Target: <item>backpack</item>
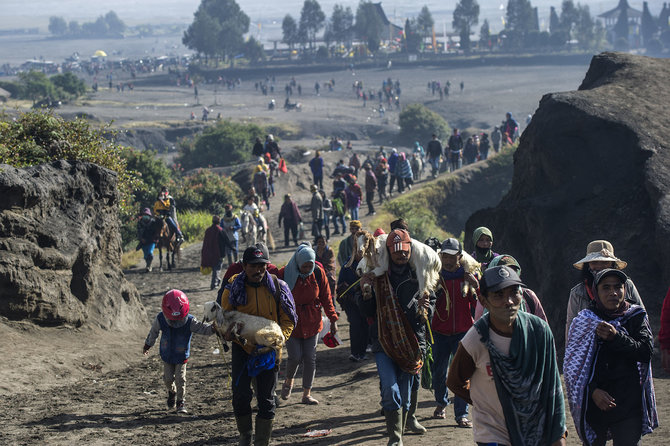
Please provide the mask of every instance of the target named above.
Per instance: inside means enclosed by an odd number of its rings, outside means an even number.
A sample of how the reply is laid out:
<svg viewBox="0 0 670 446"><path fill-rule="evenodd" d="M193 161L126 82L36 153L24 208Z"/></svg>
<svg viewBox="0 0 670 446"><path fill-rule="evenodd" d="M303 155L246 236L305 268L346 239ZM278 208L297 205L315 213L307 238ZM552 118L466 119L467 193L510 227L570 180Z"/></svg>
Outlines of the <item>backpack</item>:
<svg viewBox="0 0 670 446"><path fill-rule="evenodd" d="M332 200L332 204L334 215L339 216L345 215L344 214L344 204L341 198L337 197Z"/></svg>

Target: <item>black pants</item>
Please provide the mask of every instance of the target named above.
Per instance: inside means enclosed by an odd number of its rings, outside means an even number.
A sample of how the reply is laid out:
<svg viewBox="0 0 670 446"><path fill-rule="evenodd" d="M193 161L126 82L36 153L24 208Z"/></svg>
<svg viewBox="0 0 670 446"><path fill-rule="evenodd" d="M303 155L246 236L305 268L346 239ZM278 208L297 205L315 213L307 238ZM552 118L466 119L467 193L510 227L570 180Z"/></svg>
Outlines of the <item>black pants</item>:
<svg viewBox="0 0 670 446"><path fill-rule="evenodd" d="M389 184L389 193L391 193L392 195L394 185L396 181L396 175L392 174L390 174L389 177L390 177Z"/></svg>
<svg viewBox="0 0 670 446"><path fill-rule="evenodd" d="M251 378L247 372L247 362L249 355L238 344L232 343L232 399L233 409L235 416L244 416L252 413L251 403L253 395L251 387ZM258 417L270 420L274 418L275 412L274 394L276 383L276 374L273 368L262 372L256 376L256 388L258 407Z"/></svg>
<svg viewBox="0 0 670 446"><path fill-rule="evenodd" d="M350 346L351 354L355 356L362 356L366 353L369 337L369 326L365 317L357 304L355 299L352 295L344 298L341 302L342 307L346 313L349 324ZM347 294L354 293L351 289Z"/></svg>
<svg viewBox="0 0 670 446"><path fill-rule="evenodd" d="M323 189L323 175L319 176L313 175L313 176L314 183L312 183L320 188L318 189Z"/></svg>
<svg viewBox="0 0 670 446"><path fill-rule="evenodd" d="M370 214L375 212L374 205L373 206L374 196L374 191L370 192L366 191L366 202L367 200L368 211Z"/></svg>
<svg viewBox="0 0 670 446"><path fill-rule="evenodd" d="M292 234L295 245L296 244L297 246L298 242L298 229L297 224L293 224L285 223L284 228L285 246L289 246L289 230Z"/></svg>
<svg viewBox="0 0 670 446"><path fill-rule="evenodd" d="M628 418L618 422L608 425L596 425L592 424L592 427L596 433L597 437L592 446L605 446L607 438L607 434L608 428L611 433L613 440L613 446L638 446L641 436L642 423L640 415L635 417Z"/></svg>

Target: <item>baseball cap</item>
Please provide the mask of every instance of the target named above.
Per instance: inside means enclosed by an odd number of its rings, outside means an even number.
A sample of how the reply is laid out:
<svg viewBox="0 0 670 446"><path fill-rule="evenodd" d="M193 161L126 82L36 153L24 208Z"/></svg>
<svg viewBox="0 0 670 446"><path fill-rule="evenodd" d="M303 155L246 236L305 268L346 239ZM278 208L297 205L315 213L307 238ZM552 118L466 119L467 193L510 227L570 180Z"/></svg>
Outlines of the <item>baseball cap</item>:
<svg viewBox="0 0 670 446"><path fill-rule="evenodd" d="M458 240L454 238L448 238L442 242L440 253L444 253L452 255L456 255L461 253L462 249L460 244Z"/></svg>
<svg viewBox="0 0 670 446"><path fill-rule="evenodd" d="M481 289L483 293L494 292L510 286L518 285L519 286L526 286L521 281L517 273L511 268L507 266L499 266L485 269L481 283Z"/></svg>
<svg viewBox="0 0 670 446"><path fill-rule="evenodd" d="M256 244L256 245L246 248L243 254L243 263L247 264L270 263L268 251L266 246L261 243Z"/></svg>
<svg viewBox="0 0 670 446"><path fill-rule="evenodd" d="M622 271L618 269L605 269L598 272L595 277L593 285L595 289L603 278L610 276L617 276L624 284L628 280L628 276Z"/></svg>
<svg viewBox="0 0 670 446"><path fill-rule="evenodd" d="M410 251L411 247L411 239L409 234L407 231L400 229L395 229L389 233L387 239L386 244L392 254L393 253L399 251Z"/></svg>

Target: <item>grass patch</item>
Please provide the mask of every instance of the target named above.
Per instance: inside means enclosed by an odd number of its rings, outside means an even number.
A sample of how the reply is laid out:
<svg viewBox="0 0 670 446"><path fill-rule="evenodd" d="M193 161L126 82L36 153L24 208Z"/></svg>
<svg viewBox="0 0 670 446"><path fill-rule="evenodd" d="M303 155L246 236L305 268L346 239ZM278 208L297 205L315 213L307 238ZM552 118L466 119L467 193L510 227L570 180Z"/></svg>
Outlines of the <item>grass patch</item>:
<svg viewBox="0 0 670 446"><path fill-rule="evenodd" d="M125 270L133 267L139 263L143 258L143 252L141 249L136 251L135 250L124 252L121 259L121 268Z"/></svg>
<svg viewBox="0 0 670 446"><path fill-rule="evenodd" d="M180 227L186 239L190 242L203 241L205 230L212 225L212 214L204 211L186 211L182 213L178 213L178 219Z"/></svg>

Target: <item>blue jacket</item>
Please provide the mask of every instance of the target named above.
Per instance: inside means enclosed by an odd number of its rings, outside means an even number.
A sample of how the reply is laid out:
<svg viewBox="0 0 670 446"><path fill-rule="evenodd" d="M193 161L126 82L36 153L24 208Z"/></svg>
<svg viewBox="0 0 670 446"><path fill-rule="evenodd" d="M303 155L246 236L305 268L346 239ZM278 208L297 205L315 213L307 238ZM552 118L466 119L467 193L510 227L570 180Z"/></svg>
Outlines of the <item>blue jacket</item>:
<svg viewBox="0 0 670 446"><path fill-rule="evenodd" d="M399 157L398 153L394 152L389 157L388 162L389 172L394 173L396 164L398 162L399 158Z"/></svg>
<svg viewBox="0 0 670 446"><path fill-rule="evenodd" d="M316 157L311 160L310 159L309 165L313 175L317 177L323 177L323 167L324 163L323 158L320 157Z"/></svg>
<svg viewBox="0 0 670 446"><path fill-rule="evenodd" d="M190 357L190 345L192 334L190 325L194 317L191 315L188 316L185 323L179 327L174 327L169 324L162 312L157 316L161 329L160 350L160 355L163 361L170 364L182 364Z"/></svg>

